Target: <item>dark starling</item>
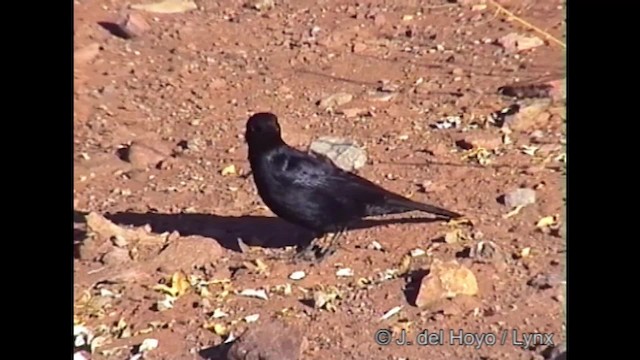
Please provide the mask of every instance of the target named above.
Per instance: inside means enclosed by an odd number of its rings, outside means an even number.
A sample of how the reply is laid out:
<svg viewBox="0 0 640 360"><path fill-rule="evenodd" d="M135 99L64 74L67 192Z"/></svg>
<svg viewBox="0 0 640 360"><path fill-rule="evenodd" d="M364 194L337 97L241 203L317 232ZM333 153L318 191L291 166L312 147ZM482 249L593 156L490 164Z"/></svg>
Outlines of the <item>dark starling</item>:
<svg viewBox="0 0 640 360"><path fill-rule="evenodd" d="M446 220L461 217L460 214L431 205L417 202L386 190L375 184L353 173L342 170L326 157L318 154L304 152L288 146L281 137L281 130L276 115L266 112L253 114L247 121L245 139L248 145L248 157L259 196L270 210L282 219L312 231L315 235L315 240L330 238L328 244L316 252L314 241L296 256L308 256L310 251L320 259L334 252L336 239L355 222L365 217L392 214L398 214L416 210L432 214L437 219Z"/></svg>

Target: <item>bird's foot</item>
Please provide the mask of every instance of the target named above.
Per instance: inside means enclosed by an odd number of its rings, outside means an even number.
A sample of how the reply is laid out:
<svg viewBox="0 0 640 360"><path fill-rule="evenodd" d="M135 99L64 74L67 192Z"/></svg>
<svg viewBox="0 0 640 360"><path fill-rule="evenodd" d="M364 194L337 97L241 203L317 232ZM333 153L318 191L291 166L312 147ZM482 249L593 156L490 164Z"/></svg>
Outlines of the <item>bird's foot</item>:
<svg viewBox="0 0 640 360"><path fill-rule="evenodd" d="M335 245L332 245L318 249L316 253L316 262L319 263L333 255L337 250L337 246Z"/></svg>
<svg viewBox="0 0 640 360"><path fill-rule="evenodd" d="M272 254L267 257L268 260L279 261L283 260L288 261L293 263L306 262L319 263L327 257L335 252L335 249L328 251L324 248L312 242L305 247L299 248L294 250L293 254L289 251L283 252L276 254Z"/></svg>
<svg viewBox="0 0 640 360"><path fill-rule="evenodd" d="M299 249L293 254L292 259L293 262L306 261L313 261L315 258L315 251L316 245L312 242L303 248Z"/></svg>
<svg viewBox="0 0 640 360"><path fill-rule="evenodd" d="M332 234L326 234L312 242L294 254L293 258L294 262L301 261L313 262L317 264L325 260L336 252L338 248L337 244L337 240L345 231L340 231Z"/></svg>
<svg viewBox="0 0 640 360"><path fill-rule="evenodd" d="M300 261L316 263L317 264L328 258L336 252L337 247L333 246L326 247L322 247L315 244L311 244L298 251L293 255L292 259L294 263L300 262Z"/></svg>
<svg viewBox="0 0 640 360"><path fill-rule="evenodd" d="M288 260L291 256L291 252L289 251L283 251L276 254L270 254L267 258L268 260L277 261Z"/></svg>

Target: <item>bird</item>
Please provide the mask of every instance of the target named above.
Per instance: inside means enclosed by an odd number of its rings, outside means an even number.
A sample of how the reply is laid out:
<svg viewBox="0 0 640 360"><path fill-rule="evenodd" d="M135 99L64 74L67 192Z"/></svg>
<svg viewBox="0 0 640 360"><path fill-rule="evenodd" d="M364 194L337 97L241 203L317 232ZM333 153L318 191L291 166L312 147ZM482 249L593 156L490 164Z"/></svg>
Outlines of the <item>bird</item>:
<svg viewBox="0 0 640 360"><path fill-rule="evenodd" d="M310 151L303 151L290 146L282 138L278 116L270 112L255 112L246 121L245 139L248 149L248 160L256 189L259 196L268 209L281 219L310 231L314 234L313 240L294 254L295 259L313 259L319 262L335 252L337 240L356 222L367 217L406 213L412 211L419 211L431 214L432 219L449 221L463 216L459 213L429 204L415 201L390 191L352 172L340 168L329 158L321 154Z"/></svg>

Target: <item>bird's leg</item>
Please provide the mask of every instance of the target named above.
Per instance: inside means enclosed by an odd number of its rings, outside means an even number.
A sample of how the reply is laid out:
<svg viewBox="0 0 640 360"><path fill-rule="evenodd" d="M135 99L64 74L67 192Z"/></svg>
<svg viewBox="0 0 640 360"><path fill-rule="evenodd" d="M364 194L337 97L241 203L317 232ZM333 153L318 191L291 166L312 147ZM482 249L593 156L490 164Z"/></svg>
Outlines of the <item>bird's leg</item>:
<svg viewBox="0 0 640 360"><path fill-rule="evenodd" d="M328 234L327 233L315 236L313 240L307 245L302 248L297 250L293 256L293 260L305 260L309 261L313 260L316 256L315 251L317 247L317 242L322 243L327 238Z"/></svg>
<svg viewBox="0 0 640 360"><path fill-rule="evenodd" d="M337 241L346 233L348 227L341 227L338 231L331 233L326 233L315 238L306 246L302 249L296 252L294 256L294 260L300 260L313 261L318 263L335 253L338 247Z"/></svg>
<svg viewBox="0 0 640 360"><path fill-rule="evenodd" d="M329 235L325 234L319 233L321 234L315 234L312 240L306 245L299 245L294 249L293 254L288 252L284 254L280 254L269 257L270 260L283 260L287 259L295 262L298 260L305 260L309 261L313 260L316 256L315 252L317 249L316 241L321 241Z"/></svg>
<svg viewBox="0 0 640 360"><path fill-rule="evenodd" d="M338 240L346 233L347 229L346 227L341 227L338 231L333 233L327 237L328 243L321 246L316 260L318 263L322 261L330 256L335 253L338 247Z"/></svg>

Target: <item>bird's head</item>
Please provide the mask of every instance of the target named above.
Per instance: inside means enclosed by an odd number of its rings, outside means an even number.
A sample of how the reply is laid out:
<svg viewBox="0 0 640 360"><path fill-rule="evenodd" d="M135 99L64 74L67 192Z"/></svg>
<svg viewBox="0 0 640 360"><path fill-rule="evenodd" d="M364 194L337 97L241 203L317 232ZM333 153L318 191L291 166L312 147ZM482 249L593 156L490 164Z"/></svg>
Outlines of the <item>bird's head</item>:
<svg viewBox="0 0 640 360"><path fill-rule="evenodd" d="M275 114L267 112L260 112L252 115L248 120L246 124L245 140L250 146L260 146L260 144L280 144L282 140L281 137L281 130L279 125L277 116Z"/></svg>

